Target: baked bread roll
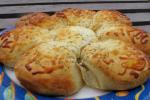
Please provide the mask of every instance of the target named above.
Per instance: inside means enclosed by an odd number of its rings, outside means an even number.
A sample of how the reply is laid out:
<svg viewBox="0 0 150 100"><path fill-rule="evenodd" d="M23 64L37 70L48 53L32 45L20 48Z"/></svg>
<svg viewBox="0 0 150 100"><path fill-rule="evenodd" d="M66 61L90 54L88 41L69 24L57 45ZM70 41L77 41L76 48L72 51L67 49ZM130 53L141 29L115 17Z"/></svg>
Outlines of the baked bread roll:
<svg viewBox="0 0 150 100"><path fill-rule="evenodd" d="M19 27L10 31L3 33L5 34L0 35L0 62L6 65L6 66L13 67L16 62L25 51L34 46L42 42L49 41L54 37L48 33L50 32L46 29L43 29L39 27L29 26L25 26L23 27Z"/></svg>
<svg viewBox="0 0 150 100"><path fill-rule="evenodd" d="M15 66L15 73L21 84L31 91L42 94L47 95L70 95L75 93L80 90L80 89L83 85L83 84L80 72L78 67L76 55L71 51L73 50L68 49L66 44L58 42L53 42L55 41L51 42L43 43L31 49L24 54L17 62Z"/></svg>
<svg viewBox="0 0 150 100"><path fill-rule="evenodd" d="M125 43L123 41L111 39L107 39L109 40L106 40L99 42L92 43L84 48L81 53L81 64L82 66L80 67L82 74L82 76L86 84L91 87L106 90L124 90L133 88L139 86L139 85L144 83L149 77L150 73L150 65L149 58L141 51L135 48L135 47Z"/></svg>
<svg viewBox="0 0 150 100"><path fill-rule="evenodd" d="M91 26L93 22L93 16L97 13L95 11L91 10L82 9L74 8L67 8L69 9L64 9L64 10L59 13L61 13L66 16L67 20L69 24L69 25L74 26L80 26L88 28L91 28Z"/></svg>
<svg viewBox="0 0 150 100"><path fill-rule="evenodd" d="M99 37L99 40L108 39L110 38L117 39L121 40L127 43L130 43L135 46L139 49L146 53L146 54L150 55L150 34L146 32L145 32L142 30L129 26L116 26L118 27L114 26L116 27L110 27L110 28L106 30L102 30L97 32L97 36Z"/></svg>
<svg viewBox="0 0 150 100"><path fill-rule="evenodd" d="M132 23L129 18L125 15L117 11L109 10L103 10L99 11L94 15L93 20L92 30L96 32L100 30L106 30L113 26L119 26L124 25L131 26L132 24Z"/></svg>
<svg viewBox="0 0 150 100"><path fill-rule="evenodd" d="M75 93L80 90L83 85L83 80L89 86L95 88L106 90L124 90L133 88L138 86L144 83L148 78L150 74L150 62L149 57L145 54L150 54L150 48L149 44L150 38L149 34L141 30L132 27L132 23L128 17L117 11L109 10L94 11L90 10L81 9L69 8L56 13L50 16L44 13L35 13L26 15L22 17L17 21L16 26L17 28L8 32L4 34L0 35L0 62L5 64L6 66L15 67L15 73L17 77L23 86L32 91L40 94L49 95L71 95Z"/></svg>
<svg viewBox="0 0 150 100"><path fill-rule="evenodd" d="M69 44L73 45L77 48L78 52L77 51L78 55L77 53L78 58L80 55L80 49L84 47L84 46L88 44L92 41L96 39L96 37L95 33L91 30L87 28L78 26L68 26L68 27L56 29L51 31L52 32L50 33L55 35L55 39L53 40L58 41L60 41L65 42Z"/></svg>

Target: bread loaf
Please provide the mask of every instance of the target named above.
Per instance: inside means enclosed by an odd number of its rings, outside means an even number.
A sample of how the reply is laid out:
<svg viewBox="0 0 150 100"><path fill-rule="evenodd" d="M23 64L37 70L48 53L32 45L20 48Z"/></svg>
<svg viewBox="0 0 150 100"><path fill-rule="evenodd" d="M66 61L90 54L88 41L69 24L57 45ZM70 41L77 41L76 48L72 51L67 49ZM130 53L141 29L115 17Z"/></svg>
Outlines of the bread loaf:
<svg viewBox="0 0 150 100"><path fill-rule="evenodd" d="M70 8L55 13L50 15L43 13L35 13L26 15L22 17L17 21L16 25L16 29L9 31L5 33L0 36L0 62L7 66L14 67L15 74L20 82L23 86L31 91L41 94L46 95L61 95L66 96L71 95L79 91L84 85L84 82L88 86L99 89L108 90L125 90L134 88L144 83L149 78L150 72L150 62L149 58L150 50L150 45L149 41L150 37L148 33L133 27L130 19L126 16L118 11L108 10L95 11L91 10Z"/></svg>

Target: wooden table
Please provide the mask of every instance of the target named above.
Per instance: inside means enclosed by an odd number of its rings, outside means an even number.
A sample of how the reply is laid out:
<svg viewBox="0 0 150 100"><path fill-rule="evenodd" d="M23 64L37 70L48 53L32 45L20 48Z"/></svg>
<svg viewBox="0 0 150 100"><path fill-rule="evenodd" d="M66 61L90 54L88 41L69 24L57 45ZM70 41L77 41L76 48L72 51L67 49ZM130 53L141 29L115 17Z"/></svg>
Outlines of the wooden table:
<svg viewBox="0 0 150 100"><path fill-rule="evenodd" d="M133 25L140 28L144 29L146 31L150 32L150 0L109 0L0 0L0 30L2 30L6 27L12 25L14 25L17 18L27 13L32 12L46 12L50 14L52 14L56 11L59 11L65 8L82 8L96 10L106 9L110 9L117 10L124 13L133 21Z"/></svg>

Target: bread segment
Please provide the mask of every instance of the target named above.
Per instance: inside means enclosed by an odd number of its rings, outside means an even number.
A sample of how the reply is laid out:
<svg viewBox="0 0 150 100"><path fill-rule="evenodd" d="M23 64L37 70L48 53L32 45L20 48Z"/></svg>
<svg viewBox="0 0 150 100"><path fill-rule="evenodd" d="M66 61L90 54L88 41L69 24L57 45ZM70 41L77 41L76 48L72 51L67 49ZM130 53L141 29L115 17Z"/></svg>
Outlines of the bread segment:
<svg viewBox="0 0 150 100"><path fill-rule="evenodd" d="M121 26L123 25L132 26L132 23L129 18L125 15L117 11L109 10L103 10L99 11L94 15L93 20L92 30L96 32L100 30L101 31L106 30L113 26Z"/></svg>
<svg viewBox="0 0 150 100"><path fill-rule="evenodd" d="M18 59L19 59L22 54L30 48L43 42L49 41L53 39L53 37L50 33L49 35L49 31L46 29L41 28L36 26L22 26L24 27L19 27L10 31L3 33L5 34L0 35L0 62L5 64L5 65L10 67L14 67L14 65Z"/></svg>
<svg viewBox="0 0 150 100"><path fill-rule="evenodd" d="M133 46L129 44L124 43L123 41L111 39L107 39L109 40L99 41L101 42L92 43L84 48L81 53L81 70L83 77L84 80L87 85L91 87L106 90L125 90L133 88L138 86L141 84L142 84L148 79L150 71L150 65L148 56L147 56L141 51L137 49Z"/></svg>
<svg viewBox="0 0 150 100"><path fill-rule="evenodd" d="M15 73L18 79L20 80L21 84L31 91L41 94L48 95L70 95L76 93L83 85L82 79L81 76L78 66L77 61L77 59L75 55L72 51L73 50L68 49L66 44L61 42L56 42L55 41L51 42L43 43L31 49L22 56L20 60L19 59L15 66Z"/></svg>

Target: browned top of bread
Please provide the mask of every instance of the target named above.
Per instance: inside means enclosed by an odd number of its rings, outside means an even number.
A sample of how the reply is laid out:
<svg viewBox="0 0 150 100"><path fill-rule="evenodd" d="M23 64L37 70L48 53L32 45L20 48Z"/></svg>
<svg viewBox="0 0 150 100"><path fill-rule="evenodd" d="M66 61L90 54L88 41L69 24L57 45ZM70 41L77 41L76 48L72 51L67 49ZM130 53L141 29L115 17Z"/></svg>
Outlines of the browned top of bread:
<svg viewBox="0 0 150 100"><path fill-rule="evenodd" d="M82 26L88 28L90 28L92 24L93 18L93 16L97 13L95 11L83 9L71 8L67 8L69 9L65 9L60 13L63 13L66 17L68 21L69 25L74 26Z"/></svg>
<svg viewBox="0 0 150 100"><path fill-rule="evenodd" d="M100 10L102 11L98 11L95 15L93 19L93 24L92 29L95 31L102 30L104 28L108 29L109 27L114 26L126 25L131 26L132 24L132 23L129 18L125 15L117 11L111 10Z"/></svg>
<svg viewBox="0 0 150 100"><path fill-rule="evenodd" d="M78 91L82 86L82 80L78 68L75 54L67 48L65 43L52 41L54 42L51 42L43 43L27 51L16 64L15 67L15 71L16 75L22 84L28 89L37 93L45 94L50 95L70 95Z"/></svg>
<svg viewBox="0 0 150 100"><path fill-rule="evenodd" d="M144 31L140 29L138 29L134 27L128 26L114 26L116 27L111 27L106 30L102 30L97 32L97 36L98 36L100 40L105 39L112 38L114 39L118 39L123 41L127 43L130 43L135 46L139 49L146 53L146 54L150 54L150 35L149 33Z"/></svg>
<svg viewBox="0 0 150 100"><path fill-rule="evenodd" d="M40 13L35 13L27 15L22 17L18 20L17 25L18 26L28 25L29 24L38 26L52 30L51 29L59 28L65 26L81 26L92 29L92 30L96 31L100 29L104 24L106 28L107 27L110 27L110 25L116 26L117 25L132 25L132 24L129 18L121 13L117 11L110 10L106 10L96 11L98 12L91 10L81 9L73 8L70 8L66 9L62 10L64 11L56 12L54 15L50 16L46 15L48 14Z"/></svg>
<svg viewBox="0 0 150 100"><path fill-rule="evenodd" d="M37 13L26 14L28 15L23 16L16 22L16 26L19 27L29 25L36 25L37 23L41 23L43 20L48 19L49 19L49 15L45 13L39 12L35 12Z"/></svg>
<svg viewBox="0 0 150 100"><path fill-rule="evenodd" d="M0 61L6 65L12 67L13 67L13 66L16 61L22 54L23 53L31 47L36 45L42 42L48 41L52 40L53 36L51 35L47 29L43 29L39 27L33 26L22 26L24 27L19 27L12 30L1 35L0 38Z"/></svg>

